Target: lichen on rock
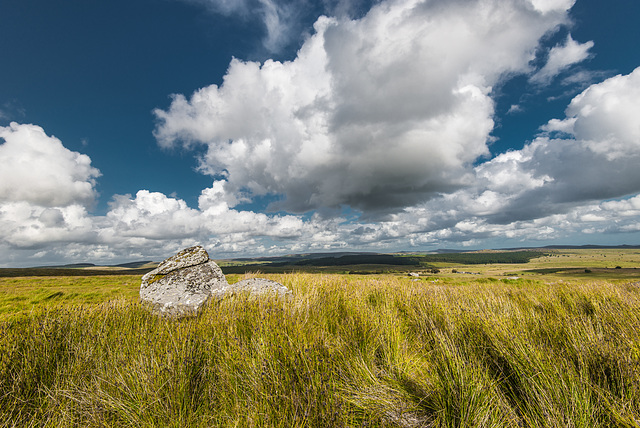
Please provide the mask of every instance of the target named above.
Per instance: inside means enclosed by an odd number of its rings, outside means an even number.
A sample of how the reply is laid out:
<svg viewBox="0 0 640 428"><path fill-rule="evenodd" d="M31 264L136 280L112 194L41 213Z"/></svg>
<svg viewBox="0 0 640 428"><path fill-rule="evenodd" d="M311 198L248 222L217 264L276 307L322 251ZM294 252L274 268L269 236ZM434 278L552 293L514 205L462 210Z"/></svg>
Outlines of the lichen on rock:
<svg viewBox="0 0 640 428"><path fill-rule="evenodd" d="M207 262L209 260L209 256L205 249L201 246L195 246L184 249L175 255L161 262L156 269L158 274L167 274L175 270L197 265Z"/></svg>

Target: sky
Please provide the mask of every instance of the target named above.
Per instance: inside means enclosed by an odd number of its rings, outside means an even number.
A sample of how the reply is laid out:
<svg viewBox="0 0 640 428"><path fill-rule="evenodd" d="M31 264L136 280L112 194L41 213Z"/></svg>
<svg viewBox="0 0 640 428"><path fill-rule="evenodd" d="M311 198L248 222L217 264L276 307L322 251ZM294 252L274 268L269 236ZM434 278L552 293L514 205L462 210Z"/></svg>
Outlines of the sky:
<svg viewBox="0 0 640 428"><path fill-rule="evenodd" d="M202 244L213 259L343 251L421 251L596 244L607 245L640 244L640 0L242 0L2 0L0 10L0 268L82 262L113 264L136 260L159 261L188 246Z"/></svg>

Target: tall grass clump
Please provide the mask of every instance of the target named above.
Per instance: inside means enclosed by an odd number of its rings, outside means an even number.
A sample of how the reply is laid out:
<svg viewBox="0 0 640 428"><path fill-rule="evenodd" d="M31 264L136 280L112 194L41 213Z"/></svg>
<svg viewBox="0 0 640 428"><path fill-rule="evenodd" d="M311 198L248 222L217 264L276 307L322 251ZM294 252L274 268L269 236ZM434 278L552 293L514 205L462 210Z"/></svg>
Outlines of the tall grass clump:
<svg viewBox="0 0 640 428"><path fill-rule="evenodd" d="M522 280L457 283L417 281L391 276L286 274L272 277L292 289L294 297L286 301L239 296L212 303L195 318L175 320L156 317L134 300L119 300L96 304L49 306L0 321L0 426L175 427L640 427L640 290L634 286L604 282L550 284Z"/></svg>

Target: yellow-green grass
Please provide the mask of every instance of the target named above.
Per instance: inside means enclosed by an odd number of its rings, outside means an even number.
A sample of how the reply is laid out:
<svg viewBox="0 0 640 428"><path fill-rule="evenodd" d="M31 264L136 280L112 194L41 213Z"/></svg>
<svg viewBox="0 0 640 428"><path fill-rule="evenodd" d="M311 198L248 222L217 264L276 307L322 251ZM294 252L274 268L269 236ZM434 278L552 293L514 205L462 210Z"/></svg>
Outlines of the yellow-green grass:
<svg viewBox="0 0 640 428"><path fill-rule="evenodd" d="M138 301L141 276L129 275L118 276L28 277L20 277L0 278L0 320L14 317L26 312L30 313L45 307L103 303L114 300ZM227 279L232 283L238 281L238 275L228 275Z"/></svg>
<svg viewBox="0 0 640 428"><path fill-rule="evenodd" d="M139 294L140 276L128 276L124 276L56 277L26 277L0 278L0 320L9 316L14 316L18 313L34 311L43 306L54 306L62 304L80 304L101 303L115 299L135 300Z"/></svg>
<svg viewBox="0 0 640 428"><path fill-rule="evenodd" d="M212 303L198 317L181 320L162 319L151 314L137 302L137 284L120 283L124 294L119 299L96 303L43 304L0 322L0 426L251 427L637 427L640 422L640 287L616 281L574 281L554 282L532 279L439 277L418 280L396 275L344 275L286 274L268 276L293 290L292 300L252 299L243 296ZM104 281L122 281L112 277Z"/></svg>

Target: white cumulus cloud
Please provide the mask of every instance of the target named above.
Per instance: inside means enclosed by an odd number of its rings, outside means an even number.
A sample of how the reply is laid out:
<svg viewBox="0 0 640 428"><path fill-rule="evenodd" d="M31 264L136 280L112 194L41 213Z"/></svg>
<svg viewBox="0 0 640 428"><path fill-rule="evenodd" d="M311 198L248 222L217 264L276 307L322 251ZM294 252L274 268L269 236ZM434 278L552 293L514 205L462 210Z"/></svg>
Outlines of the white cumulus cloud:
<svg viewBox="0 0 640 428"><path fill-rule="evenodd" d="M640 129L636 119L640 113L640 67L628 75L615 76L588 88L570 102L564 119L552 119L542 128L545 132L519 150L502 154L476 167L474 184L449 195L443 200L455 208L457 217L481 216L494 223L505 224L566 213L578 207L609 199L623 198L640 193ZM448 207L439 200L427 205L425 209L436 211ZM546 134L561 131L560 137L553 138Z"/></svg>
<svg viewBox="0 0 640 428"><path fill-rule="evenodd" d="M8 127L0 127L0 196L0 203L5 202L26 201L36 205L48 207L78 204L87 205L93 203L95 196L95 180L100 174L96 168L92 167L90 158L86 155L71 151L64 147L60 140L52 136L48 136L40 126L12 122Z"/></svg>
<svg viewBox="0 0 640 428"><path fill-rule="evenodd" d="M533 5L535 9L543 13L563 12L571 8L575 4L575 0L532 0Z"/></svg>
<svg viewBox="0 0 640 428"><path fill-rule="evenodd" d="M212 85L198 90L189 98L177 94L168 110L155 110L158 121L155 135L162 146L203 144L209 149L201 161L201 170L227 182L226 190L242 195L284 195L284 199L274 208L295 212L347 206L369 212L396 210L468 184L473 161L489 153L486 142L493 127L493 102L489 95L492 88L506 74L527 71L540 37L566 21L569 2L554 2L539 6L523 0L428 1L398 0L375 5L364 18L355 20L320 18L315 25L315 32L304 44L293 62L267 61L263 64L234 59L221 85Z"/></svg>
<svg viewBox="0 0 640 428"><path fill-rule="evenodd" d="M17 202L0 202L0 244L6 244L13 248L38 248L49 247L72 242L92 242L95 238L95 233L93 221L83 206L75 204L53 208L39 206L25 201Z"/></svg>
<svg viewBox="0 0 640 428"><path fill-rule="evenodd" d="M13 123L0 129L0 246L8 246L13 249L26 248L39 248L63 243L92 241L95 235L92 219L87 212L87 207L93 205L96 195L95 189L96 179L100 174L98 170L91 166L91 159L86 155L66 149L60 140L52 136L48 136L42 128L35 125Z"/></svg>
<svg viewBox="0 0 640 428"><path fill-rule="evenodd" d="M640 127L637 122L640 115L640 68L636 68L630 75L620 75L610 78L599 84L593 85L572 100L566 112L569 120L575 120L574 129L575 138L581 141L594 152L603 155L611 160L627 156L640 156Z"/></svg>

